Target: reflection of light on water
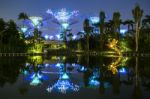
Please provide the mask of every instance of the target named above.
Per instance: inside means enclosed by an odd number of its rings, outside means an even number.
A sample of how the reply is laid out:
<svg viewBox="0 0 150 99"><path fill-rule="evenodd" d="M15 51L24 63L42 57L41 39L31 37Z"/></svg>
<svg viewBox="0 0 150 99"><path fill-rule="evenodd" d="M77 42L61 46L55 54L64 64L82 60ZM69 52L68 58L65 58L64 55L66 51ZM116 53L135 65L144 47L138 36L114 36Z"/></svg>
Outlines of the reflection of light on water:
<svg viewBox="0 0 150 99"><path fill-rule="evenodd" d="M100 77L100 73L98 69L94 69L92 76L89 78L89 83L90 87L98 87L100 85L100 81L98 81L99 77Z"/></svg>
<svg viewBox="0 0 150 99"><path fill-rule="evenodd" d="M39 73L33 73L30 75L28 75L26 80L29 80L30 82L31 87L32 86L36 86L42 84L43 79L44 80L47 80L47 77L43 75L38 72Z"/></svg>
<svg viewBox="0 0 150 99"><path fill-rule="evenodd" d="M127 72L125 68L123 67L119 69L119 73L124 74L128 73Z"/></svg>
<svg viewBox="0 0 150 99"><path fill-rule="evenodd" d="M83 66L78 65L80 66L78 69L79 72L83 72L88 71L86 70L88 69Z"/></svg>
<svg viewBox="0 0 150 99"><path fill-rule="evenodd" d="M32 81L31 80L30 85L35 86L36 86L42 83L40 79L41 78L35 77L34 77Z"/></svg>
<svg viewBox="0 0 150 99"><path fill-rule="evenodd" d="M79 86L78 85L74 85L74 84L70 82L72 81L62 79L60 79L56 82L58 83L55 83L52 87L48 87L47 90L48 92L52 92L52 90L58 90L56 91L60 92L64 94L68 91L79 91Z"/></svg>
<svg viewBox="0 0 150 99"><path fill-rule="evenodd" d="M80 70L82 71L86 71L88 69L86 68L83 66L83 68L82 66Z"/></svg>
<svg viewBox="0 0 150 99"><path fill-rule="evenodd" d="M61 79L69 79L69 77L65 72L61 77Z"/></svg>
<svg viewBox="0 0 150 99"><path fill-rule="evenodd" d="M63 66L63 64L62 63L58 63L57 62L56 67L60 67L59 68Z"/></svg>
<svg viewBox="0 0 150 99"><path fill-rule="evenodd" d="M49 67L50 65L46 63L47 64L44 64L45 67Z"/></svg>
<svg viewBox="0 0 150 99"><path fill-rule="evenodd" d="M100 82L98 80L92 79L89 81L89 85L92 86L96 87L100 85Z"/></svg>
<svg viewBox="0 0 150 99"><path fill-rule="evenodd" d="M78 91L79 90L79 86L72 83L70 79L70 78L67 73L63 73L62 76L61 74L57 82L52 86L47 88L48 93L49 92L52 92L52 90L55 90L64 94L68 91Z"/></svg>
<svg viewBox="0 0 150 99"><path fill-rule="evenodd" d="M27 70L24 70L23 74L26 75L29 73Z"/></svg>

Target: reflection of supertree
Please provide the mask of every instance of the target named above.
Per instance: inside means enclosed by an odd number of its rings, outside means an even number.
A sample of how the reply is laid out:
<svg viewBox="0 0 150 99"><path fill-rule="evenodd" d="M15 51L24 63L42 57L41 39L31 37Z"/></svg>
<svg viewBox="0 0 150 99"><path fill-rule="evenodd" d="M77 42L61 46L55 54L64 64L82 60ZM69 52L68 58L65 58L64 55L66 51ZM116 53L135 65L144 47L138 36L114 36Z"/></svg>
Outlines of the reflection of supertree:
<svg viewBox="0 0 150 99"><path fill-rule="evenodd" d="M52 86L49 86L47 89L48 92L53 92L51 91L55 90L64 94L68 91L78 91L79 90L79 86L75 84L72 83L70 79L69 75L66 70L66 65L61 64L57 65L59 64L56 65L59 69L60 74L59 72L59 78L57 82Z"/></svg>
<svg viewBox="0 0 150 99"><path fill-rule="evenodd" d="M98 87L100 85L100 81L98 80L100 76L100 74L99 69L94 69L91 77L89 77L89 86L92 87Z"/></svg>
<svg viewBox="0 0 150 99"><path fill-rule="evenodd" d="M36 86L42 84L42 81L47 79L47 78L41 71L42 68L45 68L41 65L35 65L35 63L31 64L30 63L26 63L25 67L26 68L22 70L22 73L26 76L26 80L29 81L30 81L30 85L32 86Z"/></svg>
<svg viewBox="0 0 150 99"><path fill-rule="evenodd" d="M68 11L64 8L59 11L57 12L51 12L53 11L49 9L48 8L47 13L55 19L52 21L60 25L61 27L61 34L60 34L63 38L64 42L66 39L66 33L69 29L69 26L77 22L72 20L75 16L79 15L78 14L78 10L77 12L76 10L71 12L66 12Z"/></svg>
<svg viewBox="0 0 150 99"><path fill-rule="evenodd" d="M56 90L64 94L68 91L78 91L79 90L79 86L72 83L69 77L65 72L63 75L59 77L58 81L51 87L48 87L47 90L49 92L53 91L51 90Z"/></svg>

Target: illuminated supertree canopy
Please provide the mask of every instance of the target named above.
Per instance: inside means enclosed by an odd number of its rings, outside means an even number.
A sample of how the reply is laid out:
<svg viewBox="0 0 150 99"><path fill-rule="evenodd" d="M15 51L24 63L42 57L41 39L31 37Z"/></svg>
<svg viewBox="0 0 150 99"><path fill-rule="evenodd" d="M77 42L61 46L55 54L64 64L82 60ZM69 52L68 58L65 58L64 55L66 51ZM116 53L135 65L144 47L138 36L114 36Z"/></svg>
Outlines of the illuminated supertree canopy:
<svg viewBox="0 0 150 99"><path fill-rule="evenodd" d="M33 36L34 29L36 28L37 29L41 29L41 27L43 23L43 18L42 17L34 16L30 16L29 19L24 20L23 19L22 24L23 25L19 26L19 31L24 34L26 38L32 36Z"/></svg>
<svg viewBox="0 0 150 99"><path fill-rule="evenodd" d="M74 10L76 11L69 12L64 8L62 9L61 10L57 12L53 12L52 10L48 9L46 12L51 15L57 20L58 20L59 23L68 23L69 20L75 16L79 15L78 14L78 11Z"/></svg>
<svg viewBox="0 0 150 99"><path fill-rule="evenodd" d="M31 23L34 28L39 28L39 26L40 26L43 19L42 17L32 16L28 18L31 20Z"/></svg>
<svg viewBox="0 0 150 99"><path fill-rule="evenodd" d="M54 22L60 25L60 35L59 40L66 40L66 34L67 30L72 30L68 28L71 27L69 26L76 23L76 21L74 19L74 17L78 16L78 12L80 12L76 10L69 12L71 11L68 11L64 8L60 9L60 10L55 12L50 9L49 9L45 12L50 15L52 17L53 21Z"/></svg>

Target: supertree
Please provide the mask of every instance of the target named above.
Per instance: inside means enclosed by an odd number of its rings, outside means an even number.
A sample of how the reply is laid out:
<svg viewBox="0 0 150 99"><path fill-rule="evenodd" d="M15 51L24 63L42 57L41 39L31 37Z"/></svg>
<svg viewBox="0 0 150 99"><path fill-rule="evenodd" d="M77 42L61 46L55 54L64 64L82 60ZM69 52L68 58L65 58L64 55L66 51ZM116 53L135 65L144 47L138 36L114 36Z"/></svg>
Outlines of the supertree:
<svg viewBox="0 0 150 99"><path fill-rule="evenodd" d="M45 12L50 15L50 18L51 16L53 20L52 21L57 24L60 25L61 30L60 34L60 38L62 38L62 40L66 41L66 35L67 31L71 31L71 29L69 29L69 27L77 22L78 21L74 20L74 17L78 16L78 12L80 11L75 10L71 12L68 11L64 8L60 9L59 11L55 12L54 12L50 9L49 9Z"/></svg>
<svg viewBox="0 0 150 99"><path fill-rule="evenodd" d="M34 29L38 29L38 31L41 27L43 22L43 18L41 17L35 16L31 16L27 19L23 20L21 25L19 27L20 32L24 34L25 36L25 38L31 36L33 36L33 33Z"/></svg>

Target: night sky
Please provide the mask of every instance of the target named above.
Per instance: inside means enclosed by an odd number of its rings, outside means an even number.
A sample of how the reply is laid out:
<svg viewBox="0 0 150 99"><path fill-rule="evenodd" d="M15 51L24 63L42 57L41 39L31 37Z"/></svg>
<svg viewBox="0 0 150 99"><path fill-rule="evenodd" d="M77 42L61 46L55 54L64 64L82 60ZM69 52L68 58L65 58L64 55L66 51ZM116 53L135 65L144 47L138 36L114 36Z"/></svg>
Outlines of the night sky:
<svg viewBox="0 0 150 99"><path fill-rule="evenodd" d="M15 19L13 20L17 21L18 14L21 12L25 12L31 16L42 16L46 14L46 10L49 9L56 11L62 8L66 8L71 11L72 10L79 10L79 18L80 22L77 24L73 26L73 29L77 31L81 30L82 28L82 23L83 19L89 16L97 16L101 10L105 11L107 18L107 20L111 19L112 17L113 12L118 11L121 13L121 18L123 19L127 19L132 18L132 12L131 12L134 7L136 3L138 3L144 11L144 15L149 14L150 14L150 9L149 4L150 6L150 0L0 0L0 17L6 19L4 20ZM53 30L51 26L51 31L54 30L53 32L58 29L56 28L54 29ZM53 24L55 23L50 23Z"/></svg>

